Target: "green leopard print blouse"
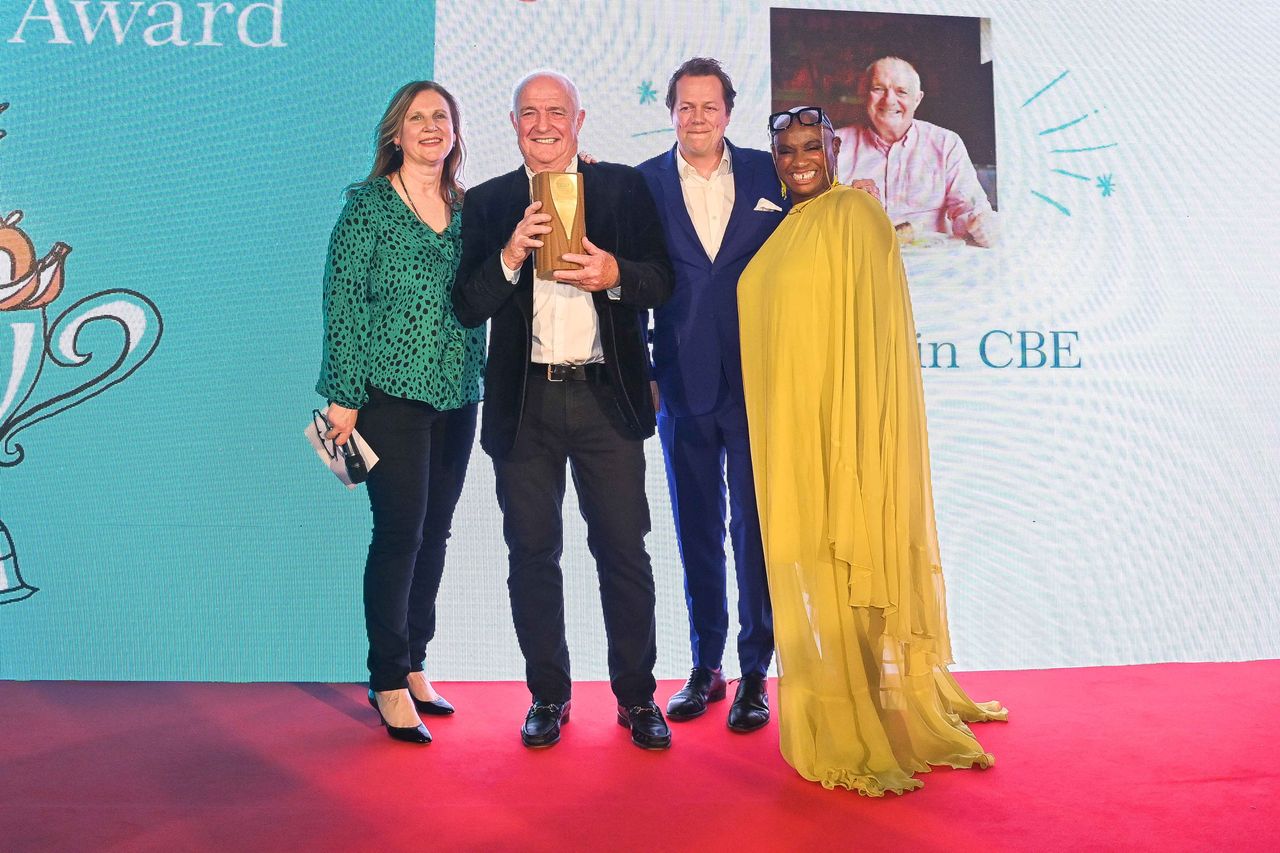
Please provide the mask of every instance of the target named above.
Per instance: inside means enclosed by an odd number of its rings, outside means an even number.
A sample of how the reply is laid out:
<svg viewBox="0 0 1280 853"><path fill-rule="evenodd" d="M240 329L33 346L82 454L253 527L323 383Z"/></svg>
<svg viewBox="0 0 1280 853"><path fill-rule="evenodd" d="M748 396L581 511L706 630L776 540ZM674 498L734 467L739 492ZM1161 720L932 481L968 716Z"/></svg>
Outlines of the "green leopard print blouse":
<svg viewBox="0 0 1280 853"><path fill-rule="evenodd" d="M331 235L324 281L324 311L325 329L322 370L315 390L329 401L357 410L367 402L366 383L394 396L426 402L440 411L453 409L481 400L485 342L483 329L464 329L451 311L450 292L461 253L461 211L455 210L445 232L437 234L405 205L385 176L356 191L346 204Z"/></svg>

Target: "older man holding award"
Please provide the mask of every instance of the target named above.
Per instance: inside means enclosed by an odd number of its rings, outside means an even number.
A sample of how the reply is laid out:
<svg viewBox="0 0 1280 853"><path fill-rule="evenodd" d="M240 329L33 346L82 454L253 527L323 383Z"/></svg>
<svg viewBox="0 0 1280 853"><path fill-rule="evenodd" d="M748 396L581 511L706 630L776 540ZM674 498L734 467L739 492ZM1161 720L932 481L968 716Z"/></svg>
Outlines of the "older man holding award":
<svg viewBox="0 0 1280 853"><path fill-rule="evenodd" d="M535 748L557 744L570 712L571 684L560 563L566 466L571 472L598 570L607 638L611 685L618 702L618 721L642 749L667 749L670 731L653 699L656 652L654 582L644 539L650 528L642 443L655 429L644 328L647 310L658 306L671 294L673 277L657 212L642 175L630 167L578 159L578 135L585 118L575 85L561 74L540 70L516 85L510 117L524 164L467 192L462 213L463 252L453 291L454 311L465 326L491 321L480 444L493 460L509 555L509 594L532 702L521 730L523 744Z"/></svg>

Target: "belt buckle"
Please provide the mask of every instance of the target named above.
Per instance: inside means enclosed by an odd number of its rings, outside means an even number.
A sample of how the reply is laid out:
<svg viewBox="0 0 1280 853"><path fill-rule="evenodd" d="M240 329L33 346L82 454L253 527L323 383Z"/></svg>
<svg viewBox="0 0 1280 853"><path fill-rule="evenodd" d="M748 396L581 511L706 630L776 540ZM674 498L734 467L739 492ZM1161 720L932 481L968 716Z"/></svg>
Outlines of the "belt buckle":
<svg viewBox="0 0 1280 853"><path fill-rule="evenodd" d="M555 365L548 363L546 366L546 377L549 382L563 382L564 378L558 378L555 374Z"/></svg>

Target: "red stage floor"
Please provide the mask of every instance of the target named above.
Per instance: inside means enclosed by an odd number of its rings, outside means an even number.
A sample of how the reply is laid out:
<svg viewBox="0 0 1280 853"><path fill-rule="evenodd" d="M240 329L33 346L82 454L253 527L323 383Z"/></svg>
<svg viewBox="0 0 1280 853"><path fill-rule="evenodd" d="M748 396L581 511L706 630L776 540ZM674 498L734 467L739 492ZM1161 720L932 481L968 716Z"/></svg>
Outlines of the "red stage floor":
<svg viewBox="0 0 1280 853"><path fill-rule="evenodd" d="M917 792L876 801L804 782L778 756L776 726L751 735L735 735L724 727L725 702L697 721L673 726L675 743L667 754L638 751L617 724L605 684L577 685L572 720L556 748L530 752L519 745L518 730L528 699L522 684L466 683L439 685L459 710L454 718L428 720L437 742L422 748L386 739L357 685L0 682L0 851L179 850L942 850L1280 850L1280 661L961 674L960 681L977 699L998 698L1011 708L1011 722L977 726L979 738L998 760L990 771L933 771ZM663 683L660 698L679 685Z"/></svg>

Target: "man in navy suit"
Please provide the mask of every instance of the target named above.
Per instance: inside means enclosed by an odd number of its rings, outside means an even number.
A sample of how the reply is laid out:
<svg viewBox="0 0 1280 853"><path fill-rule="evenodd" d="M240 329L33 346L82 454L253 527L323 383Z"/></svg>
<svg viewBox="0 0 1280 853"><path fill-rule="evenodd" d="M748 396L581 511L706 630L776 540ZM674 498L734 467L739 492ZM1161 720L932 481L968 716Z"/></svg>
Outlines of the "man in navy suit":
<svg viewBox="0 0 1280 853"><path fill-rule="evenodd" d="M669 719L682 722L704 714L709 703L725 698L726 686L721 666L728 634L725 534L726 511L737 577L739 628L737 645L742 677L728 715L729 728L746 733L763 727L770 719L765 677L773 652L772 621L753 483L742 382L736 291L739 275L783 218L785 205L770 154L734 146L724 138L736 92L716 59L693 58L681 65L670 78L666 100L678 140L671 150L639 165L657 204L676 278L672 298L654 312L653 346L658 430L665 457L669 490L684 569L694 669L684 687L671 697L667 709Z"/></svg>

